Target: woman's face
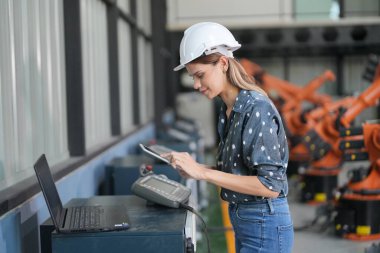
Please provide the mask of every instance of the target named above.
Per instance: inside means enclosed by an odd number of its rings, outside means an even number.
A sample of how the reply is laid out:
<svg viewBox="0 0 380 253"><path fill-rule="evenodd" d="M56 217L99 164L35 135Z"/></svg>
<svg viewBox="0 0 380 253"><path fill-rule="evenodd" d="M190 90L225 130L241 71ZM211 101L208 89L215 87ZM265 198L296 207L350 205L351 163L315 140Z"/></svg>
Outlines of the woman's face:
<svg viewBox="0 0 380 253"><path fill-rule="evenodd" d="M208 98L212 99L220 94L223 90L225 86L226 82L226 75L223 71L223 64L221 60L214 64L190 63L185 66L189 74L194 80L193 88L200 91L204 95Z"/></svg>

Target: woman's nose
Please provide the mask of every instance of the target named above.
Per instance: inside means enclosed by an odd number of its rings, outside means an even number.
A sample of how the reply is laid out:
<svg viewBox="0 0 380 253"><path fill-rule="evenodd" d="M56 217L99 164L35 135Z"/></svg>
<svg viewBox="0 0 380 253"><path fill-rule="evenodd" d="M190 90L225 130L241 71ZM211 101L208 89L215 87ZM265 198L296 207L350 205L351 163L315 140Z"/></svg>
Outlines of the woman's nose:
<svg viewBox="0 0 380 253"><path fill-rule="evenodd" d="M199 89L201 86L200 81L198 79L194 79L193 89L194 88L195 89Z"/></svg>

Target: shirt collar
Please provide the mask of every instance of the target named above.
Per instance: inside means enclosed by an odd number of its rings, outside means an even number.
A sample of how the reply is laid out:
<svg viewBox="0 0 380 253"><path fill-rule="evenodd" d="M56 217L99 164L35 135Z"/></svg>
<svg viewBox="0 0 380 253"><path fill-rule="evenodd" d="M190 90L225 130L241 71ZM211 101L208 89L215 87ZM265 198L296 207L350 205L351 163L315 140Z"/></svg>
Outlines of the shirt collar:
<svg viewBox="0 0 380 253"><path fill-rule="evenodd" d="M246 90L241 90L235 100L235 103L232 109L233 111L241 113L244 109L244 106L250 98L250 92Z"/></svg>

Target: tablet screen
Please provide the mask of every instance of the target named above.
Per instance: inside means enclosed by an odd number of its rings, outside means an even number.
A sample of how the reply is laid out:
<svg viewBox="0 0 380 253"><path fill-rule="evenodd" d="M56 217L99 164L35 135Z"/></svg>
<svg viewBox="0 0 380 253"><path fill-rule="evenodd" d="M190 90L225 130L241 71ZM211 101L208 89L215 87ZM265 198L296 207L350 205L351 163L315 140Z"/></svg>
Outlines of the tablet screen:
<svg viewBox="0 0 380 253"><path fill-rule="evenodd" d="M170 161L165 158L160 156L160 154L166 153L172 151L169 149L165 150L166 151L165 153L163 148L162 150L155 148L153 148L149 147L142 144L140 144L140 146L142 149L144 151L154 157L160 160L165 162L166 163L170 164ZM159 146L154 146L157 147Z"/></svg>

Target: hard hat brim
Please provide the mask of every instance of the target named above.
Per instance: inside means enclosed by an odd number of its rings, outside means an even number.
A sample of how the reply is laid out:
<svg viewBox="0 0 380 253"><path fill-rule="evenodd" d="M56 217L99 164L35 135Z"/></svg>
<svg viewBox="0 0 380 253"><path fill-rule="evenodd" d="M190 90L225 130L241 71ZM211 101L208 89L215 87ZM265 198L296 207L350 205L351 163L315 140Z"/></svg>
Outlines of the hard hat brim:
<svg viewBox="0 0 380 253"><path fill-rule="evenodd" d="M172 70L177 71L178 71L184 68L186 66L183 64L181 64L179 65Z"/></svg>

